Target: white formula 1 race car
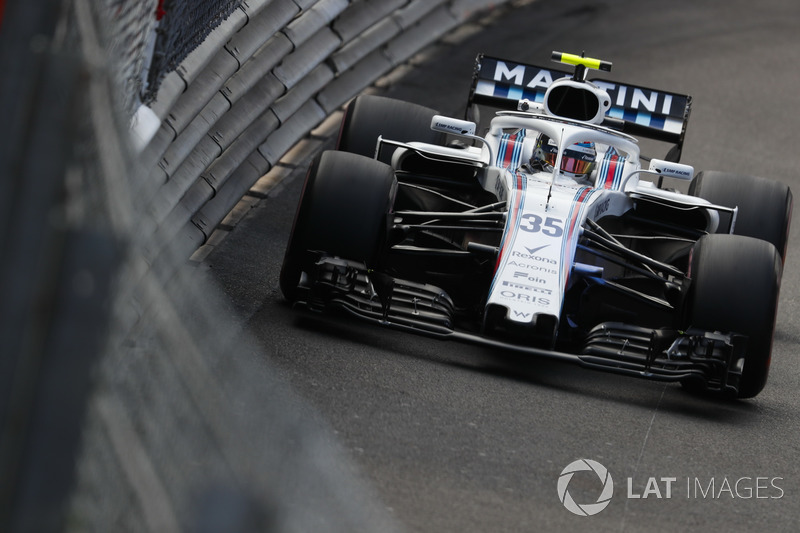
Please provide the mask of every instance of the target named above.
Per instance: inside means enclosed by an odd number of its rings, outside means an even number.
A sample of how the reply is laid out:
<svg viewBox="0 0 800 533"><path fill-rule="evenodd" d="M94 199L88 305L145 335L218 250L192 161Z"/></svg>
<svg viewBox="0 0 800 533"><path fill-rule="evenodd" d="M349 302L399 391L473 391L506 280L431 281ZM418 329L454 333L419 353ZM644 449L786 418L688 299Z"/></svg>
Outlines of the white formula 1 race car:
<svg viewBox="0 0 800 533"><path fill-rule="evenodd" d="M716 391L741 399L757 395L766 384L793 198L789 186L773 180L715 171L696 172L679 161L692 102L689 96L602 80L586 80L589 69L610 71L611 63L554 51L552 59L574 66L572 73L479 55L467 104L468 118L478 105L498 108L483 137L476 135L476 122L442 116L424 106L365 94L352 101L346 110L336 151L326 151L313 162L306 179L281 272L281 288L287 300L313 310L341 311L378 324L444 339L456 339L577 363L586 367ZM636 137L655 139L672 145L664 159L643 158ZM665 187L666 180L691 180L687 195Z"/></svg>

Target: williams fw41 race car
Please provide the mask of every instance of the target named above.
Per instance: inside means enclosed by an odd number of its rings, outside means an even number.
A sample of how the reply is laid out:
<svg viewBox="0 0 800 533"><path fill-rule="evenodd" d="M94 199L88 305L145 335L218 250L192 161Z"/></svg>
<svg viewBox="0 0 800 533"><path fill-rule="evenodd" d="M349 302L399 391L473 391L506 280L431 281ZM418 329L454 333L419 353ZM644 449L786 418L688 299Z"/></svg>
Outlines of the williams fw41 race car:
<svg viewBox="0 0 800 533"><path fill-rule="evenodd" d="M695 172L691 166L679 163L691 106L690 96L603 80L587 80L589 70L611 71L611 63L554 51L553 60L573 66L570 72L482 56L477 59L465 117L474 117L479 106L496 110L482 138L475 121L446 117L421 105L369 95L358 96L346 109L336 150L326 151L313 161L305 182L280 276L281 290L289 301L316 311L340 311L378 324L444 339L454 339L577 363L585 367L662 381L679 382L695 391L707 389L740 398L755 397L766 384L793 198L788 186L774 180L716 171ZM637 137L671 144L664 159L642 157ZM691 181L686 195L666 187L665 182Z"/></svg>

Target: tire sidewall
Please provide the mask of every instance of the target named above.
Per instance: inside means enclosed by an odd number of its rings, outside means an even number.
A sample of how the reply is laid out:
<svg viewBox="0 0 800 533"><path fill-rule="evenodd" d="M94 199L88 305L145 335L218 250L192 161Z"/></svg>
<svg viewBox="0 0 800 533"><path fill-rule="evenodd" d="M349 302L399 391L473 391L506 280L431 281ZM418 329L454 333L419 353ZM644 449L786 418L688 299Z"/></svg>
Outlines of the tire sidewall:
<svg viewBox="0 0 800 533"><path fill-rule="evenodd" d="M365 263L370 269L378 266L385 251L388 226L397 186L397 182L391 167L380 162L354 154L327 150L315 158L306 176L281 270L280 283L283 294L290 301L295 301L297 296L297 286L303 271L308 269L311 258L322 253Z"/></svg>
<svg viewBox="0 0 800 533"><path fill-rule="evenodd" d="M737 219L734 229L734 234L752 237L770 242L777 248L782 258L785 258L792 215L793 199L790 188L782 182L759 177L715 171L705 171L699 173L692 182L688 194L705 199L714 204L732 208L738 207Z"/></svg>
<svg viewBox="0 0 800 533"><path fill-rule="evenodd" d="M446 139L446 134L430 129L431 119L438 114L436 110L413 103L375 95L360 95L348 104L342 122L337 143L337 150L349 152L373 158L378 137L401 142L415 141L443 145ZM390 163L392 150L382 150L379 161Z"/></svg>
<svg viewBox="0 0 800 533"><path fill-rule="evenodd" d="M762 390L767 380L770 364L772 343L780 285L782 262L777 250L771 243L746 236L732 235L705 235L694 245L690 261L689 274L691 282L686 311L686 326L712 331L741 334L748 336L744 366L738 396L744 398L754 396Z"/></svg>

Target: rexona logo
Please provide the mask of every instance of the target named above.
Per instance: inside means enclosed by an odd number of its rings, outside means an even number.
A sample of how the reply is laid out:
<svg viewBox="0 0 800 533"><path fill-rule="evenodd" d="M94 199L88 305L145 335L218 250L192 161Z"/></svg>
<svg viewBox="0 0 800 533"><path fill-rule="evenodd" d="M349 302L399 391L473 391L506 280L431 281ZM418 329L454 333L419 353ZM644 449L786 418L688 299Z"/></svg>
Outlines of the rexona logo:
<svg viewBox="0 0 800 533"><path fill-rule="evenodd" d="M591 459L579 459L566 466L560 474L557 485L559 499L566 509L579 516L593 516L604 510L612 500L614 486L612 478L607 469L601 464ZM599 478L602 488L595 502L583 503L577 503L571 495L568 489L575 473L584 471L592 472Z"/></svg>

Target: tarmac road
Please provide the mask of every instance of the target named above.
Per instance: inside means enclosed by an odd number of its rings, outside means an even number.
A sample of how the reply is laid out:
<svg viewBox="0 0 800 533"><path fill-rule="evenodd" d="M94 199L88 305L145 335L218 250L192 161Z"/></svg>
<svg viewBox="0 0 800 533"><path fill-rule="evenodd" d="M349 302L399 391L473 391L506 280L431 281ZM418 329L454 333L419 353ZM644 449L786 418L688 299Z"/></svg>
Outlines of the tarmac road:
<svg viewBox="0 0 800 533"><path fill-rule="evenodd" d="M278 274L299 191L297 179L275 197L262 201L206 261L227 293L244 329L260 340L260 351L239 356L264 358L273 364L316 411L304 414L333 429L363 477L401 526L411 531L685 531L691 529L734 531L800 531L800 367L798 361L800 278L800 235L793 231L785 267L770 382L755 400L730 402L692 395L680 387L593 372L564 364L497 353L484 348L451 343L293 312L283 301L278 289ZM539 0L522 5L456 44L437 48L384 93L462 116L475 55L479 52L547 65L551 50L574 52L613 61L612 79L689 94L695 98L682 162L699 169L720 169L778 178L800 192L800 151L796 143L800 120L800 3L789 0L742 1L674 0L667 2L624 0L604 2ZM600 462L612 476L614 488L610 503L601 513L584 518L570 513L559 500L557 482L566 465L583 458ZM567 488L578 503L594 503L601 492L601 480L590 472L577 472Z"/></svg>

